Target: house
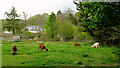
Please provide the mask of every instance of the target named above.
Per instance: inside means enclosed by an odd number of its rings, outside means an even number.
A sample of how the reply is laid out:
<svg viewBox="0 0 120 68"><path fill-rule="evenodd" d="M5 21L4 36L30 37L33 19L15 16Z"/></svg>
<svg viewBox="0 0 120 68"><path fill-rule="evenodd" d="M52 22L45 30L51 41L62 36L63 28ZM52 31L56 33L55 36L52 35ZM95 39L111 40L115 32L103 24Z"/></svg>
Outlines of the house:
<svg viewBox="0 0 120 68"><path fill-rule="evenodd" d="M33 33L37 33L44 30L39 26L35 25L30 25L25 28L28 29L29 32Z"/></svg>
<svg viewBox="0 0 120 68"><path fill-rule="evenodd" d="M14 33L11 31L4 31L4 33L9 34Z"/></svg>

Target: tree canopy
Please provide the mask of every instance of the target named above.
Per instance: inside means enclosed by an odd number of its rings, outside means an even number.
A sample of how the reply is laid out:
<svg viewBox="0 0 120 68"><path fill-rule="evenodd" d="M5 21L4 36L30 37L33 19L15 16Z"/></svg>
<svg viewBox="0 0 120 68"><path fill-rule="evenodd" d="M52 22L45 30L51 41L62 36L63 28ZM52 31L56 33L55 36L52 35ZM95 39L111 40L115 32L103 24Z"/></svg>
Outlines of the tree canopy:
<svg viewBox="0 0 120 68"><path fill-rule="evenodd" d="M82 21L82 25L85 27L86 31L88 31L91 35L92 36L94 37L96 41L98 41L102 43L106 42L108 45L109 43L114 44L114 42L112 42L116 39L119 39L120 35L120 22L119 24L120 20L120 2L113 2L115 3L110 2L106 3L102 2L84 2L74 1L75 5L76 3L77 9L78 11L79 9L79 13L78 14L80 19L82 19L78 21ZM117 41L116 43L118 44Z"/></svg>
<svg viewBox="0 0 120 68"><path fill-rule="evenodd" d="M54 34L55 28L54 30L53 25L56 21L56 14L55 16L54 12L52 12L51 15L48 16L48 21L46 22L45 29L47 33L48 37L53 39L54 38Z"/></svg>
<svg viewBox="0 0 120 68"><path fill-rule="evenodd" d="M20 31L21 29L20 25L19 27L20 22L19 24L20 18L19 19L20 15L17 14L17 9L16 11L15 7L11 7L13 8L9 11L11 12L5 12L7 22L5 26L3 27L9 31L13 31L14 36L16 33L16 31Z"/></svg>

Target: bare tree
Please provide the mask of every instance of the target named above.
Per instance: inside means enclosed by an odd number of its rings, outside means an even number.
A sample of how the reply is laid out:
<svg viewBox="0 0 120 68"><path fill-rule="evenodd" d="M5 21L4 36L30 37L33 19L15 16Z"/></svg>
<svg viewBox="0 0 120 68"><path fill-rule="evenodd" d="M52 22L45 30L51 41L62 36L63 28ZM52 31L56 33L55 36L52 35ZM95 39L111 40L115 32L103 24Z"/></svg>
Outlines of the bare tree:
<svg viewBox="0 0 120 68"><path fill-rule="evenodd" d="M25 24L26 24L28 15L27 13L23 12L23 15Z"/></svg>

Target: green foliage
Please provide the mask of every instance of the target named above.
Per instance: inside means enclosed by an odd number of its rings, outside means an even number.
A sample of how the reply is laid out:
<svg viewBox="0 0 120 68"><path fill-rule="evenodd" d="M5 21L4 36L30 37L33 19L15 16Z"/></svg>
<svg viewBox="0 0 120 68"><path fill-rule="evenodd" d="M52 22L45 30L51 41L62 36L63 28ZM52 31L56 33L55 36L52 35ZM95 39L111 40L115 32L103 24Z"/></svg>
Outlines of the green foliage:
<svg viewBox="0 0 120 68"><path fill-rule="evenodd" d="M42 43L48 48L48 51L43 50L43 51L38 50L38 42L34 41L15 42L14 43L10 41L7 42L3 41L2 44L2 65L5 66L96 66L109 65L114 64L115 66L120 65L119 63L118 65L118 57L117 53L119 54L118 50L119 48L112 46L114 47L110 47L104 46L105 47L100 46L100 48L90 48L92 47L88 46L93 44L93 42L87 43L81 43L79 44L83 47L74 47L74 42L46 42ZM11 55L12 53L12 46L15 45L16 43L17 49L17 55Z"/></svg>
<svg viewBox="0 0 120 68"><path fill-rule="evenodd" d="M19 17L21 16L16 13L17 9L16 11L15 7L11 7L13 8L10 10L10 13L6 12L5 11L5 15L7 15L6 19L7 21L7 22L4 27L5 28L9 31L13 31L14 36L15 35L17 30L18 30L22 29L19 27L19 23L18 22L20 21Z"/></svg>
<svg viewBox="0 0 120 68"><path fill-rule="evenodd" d="M72 39L74 34L74 26L70 23L66 21L63 22L65 22L62 27L61 30L62 28L62 36L66 38L67 39Z"/></svg>
<svg viewBox="0 0 120 68"><path fill-rule="evenodd" d="M79 21L77 20L76 16L72 16L74 15L70 13L69 16L70 17L68 17L72 24L77 25L78 25Z"/></svg>
<svg viewBox="0 0 120 68"><path fill-rule="evenodd" d="M53 33L54 35L54 39L56 39L56 41L59 37L60 31L60 24L61 23L57 22L57 19L56 21L53 25L53 29L54 29Z"/></svg>
<svg viewBox="0 0 120 68"><path fill-rule="evenodd" d="M79 18L76 16L78 15L72 14L71 10L66 11L65 13L61 13L55 17L54 16L53 12L52 14L48 16L48 22L47 20L45 27L44 25L45 30L44 30L46 34L46 38L48 39L64 41L67 40L71 41L69 40L77 40L75 41L81 40L85 40L81 37L80 36L80 32L83 32L85 30L83 26L81 26L81 22L78 22ZM89 33L84 34L87 35L85 37L89 36L87 34ZM53 17L54 20L52 20ZM90 36L89 38L91 39ZM58 12L60 12L59 10ZM83 36L82 34L81 36ZM53 21L55 22L52 22Z"/></svg>
<svg viewBox="0 0 120 68"><path fill-rule="evenodd" d="M120 33L119 29L120 27L120 12L119 14L120 9L119 5L120 3L118 2L119 3L115 3L107 2L109 3L95 2L73 2L77 5L77 9L79 10L79 14L78 12L77 14L83 23L81 24L85 27L86 31L88 31L91 35L92 36L98 41L102 43L105 42L110 41L116 39L118 39L120 36L120 35L117 34ZM111 44L113 44L112 41ZM119 44L118 42L117 45ZM114 37L115 36L117 37Z"/></svg>
<svg viewBox="0 0 120 68"><path fill-rule="evenodd" d="M2 27L3 32L5 29L5 27L3 27L7 24L7 20L6 19L2 19L1 21Z"/></svg>
<svg viewBox="0 0 120 68"><path fill-rule="evenodd" d="M16 35L20 35L21 37L23 37L23 38L36 37L38 39L39 38L39 40L56 40L58 41L62 39L64 42L65 40L69 40L70 41L70 40L80 41L80 40L83 40L84 38L79 36L84 36L84 37L87 37L88 36L86 32L85 34L80 32L82 32L85 31L85 28L81 25L82 22L79 22L80 19L79 19L79 13L77 13L75 14L73 13L73 10L69 9L66 11L62 13L60 10L57 12L57 15L54 14L54 12L51 13L49 16L47 13L44 13L44 14L37 14L37 15L31 17L29 19L27 19L27 14L25 12L23 12L23 17L24 17L24 20L19 20L18 22L17 19L19 18L19 15L18 14L16 14L16 17L14 21L16 20L15 24L12 24L13 23L13 21L10 21L8 22L7 19L6 20L2 20L4 22L2 23L5 29L7 28L10 31L13 29L14 34L16 34ZM40 26L41 28L43 28L43 31L42 30L36 30L40 32L38 34L32 34L30 32L28 32L28 30L25 28L26 26L35 25L35 26L37 25L37 26ZM12 24L12 26L10 25L10 27L8 27L9 25L8 23L10 22ZM7 14L6 15L8 14L8 17L10 14L7 13L6 11ZM15 7L14 10L16 12ZM81 34L84 34L84 35L81 35ZM13 11L11 13L13 13ZM6 25L7 23L8 25ZM13 25L15 25L13 26ZM14 14L15 15L15 14ZM10 16L11 17L11 16ZM18 17L17 17L18 16ZM8 18L9 18L9 17ZM14 29L13 28L14 28ZM22 29L22 30L21 30ZM86 35L86 36L85 36Z"/></svg>
<svg viewBox="0 0 120 68"><path fill-rule="evenodd" d="M85 32L81 32L79 33L80 35L80 41L82 42L91 41L91 39L94 39L88 34L90 33Z"/></svg>
<svg viewBox="0 0 120 68"><path fill-rule="evenodd" d="M52 12L51 15L48 16L48 21L46 23L45 27L44 27L46 31L48 37L53 39L54 38L54 34L55 30L53 26L53 25L56 21L56 14L55 16L54 12Z"/></svg>
<svg viewBox="0 0 120 68"><path fill-rule="evenodd" d="M59 10L57 13L57 16L63 13Z"/></svg>
<svg viewBox="0 0 120 68"><path fill-rule="evenodd" d="M50 28L47 28L46 33L47 39L51 39L52 37L52 32Z"/></svg>
<svg viewBox="0 0 120 68"><path fill-rule="evenodd" d="M38 26L43 27L44 26L46 21L47 21L48 14L46 13L42 14L38 14L34 16L33 16L28 19L27 19L26 23L27 21L26 25L40 25Z"/></svg>

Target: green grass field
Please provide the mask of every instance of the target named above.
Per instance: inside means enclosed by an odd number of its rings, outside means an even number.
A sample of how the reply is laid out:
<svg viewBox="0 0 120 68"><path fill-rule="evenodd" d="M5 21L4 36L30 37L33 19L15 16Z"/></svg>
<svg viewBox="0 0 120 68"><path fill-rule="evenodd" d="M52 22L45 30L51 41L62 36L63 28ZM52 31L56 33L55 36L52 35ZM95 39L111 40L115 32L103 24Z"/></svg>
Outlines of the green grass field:
<svg viewBox="0 0 120 68"><path fill-rule="evenodd" d="M42 50L44 51L38 50L38 42L33 41L19 42L7 42L3 41L2 44L2 66L99 66L115 64L113 65L117 66L115 65L120 65L118 59L118 54L117 56L118 50L118 48L116 47L111 47L103 46L105 47L100 46L100 48L92 48L89 46L93 44L92 42L88 43L81 43L79 44L83 47L74 47L74 42L43 42L43 43L48 49L48 51ZM17 45L17 55L12 55L12 47L13 45Z"/></svg>

